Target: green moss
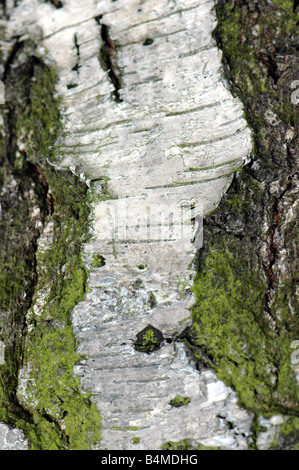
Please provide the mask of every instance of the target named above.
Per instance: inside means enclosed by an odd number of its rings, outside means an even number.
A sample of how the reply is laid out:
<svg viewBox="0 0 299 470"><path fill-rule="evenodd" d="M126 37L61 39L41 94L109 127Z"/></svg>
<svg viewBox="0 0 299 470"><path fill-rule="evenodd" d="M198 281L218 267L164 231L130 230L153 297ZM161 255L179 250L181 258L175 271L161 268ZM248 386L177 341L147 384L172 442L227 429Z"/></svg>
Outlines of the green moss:
<svg viewBox="0 0 299 470"><path fill-rule="evenodd" d="M65 448L63 444L64 440L63 432L58 430L55 421L51 422L40 414L38 411L33 413L33 417L34 427L27 429L23 429L27 435L29 439L30 445L30 450L62 450Z"/></svg>
<svg viewBox="0 0 299 470"><path fill-rule="evenodd" d="M244 93L253 94L257 85L260 91L265 92L266 83L265 79L260 79L258 60L255 58L253 44L249 41L242 41L242 16L245 12L241 8L235 7L234 9L232 5L224 5L224 7L220 10L219 15L221 18L220 26L223 33L222 40L223 49L228 60L230 68L227 71L229 75L234 77L234 81L237 85L241 82ZM246 66L244 69L244 59L246 62Z"/></svg>
<svg viewBox="0 0 299 470"><path fill-rule="evenodd" d="M146 332L143 337L143 341L142 346L144 347L148 347L152 348L152 346L154 347L157 343L155 339L155 336L153 330L150 330Z"/></svg>
<svg viewBox="0 0 299 470"><path fill-rule="evenodd" d="M29 374L30 380L26 388L26 395L25 404L30 409L34 406L34 416L40 418L45 415L53 418L53 427L56 431L57 444L55 448L66 448L66 443L72 449L90 449L92 443L96 444L100 439L100 420L94 404L90 401L90 395L80 392L79 379L73 376L73 367L80 358L75 351L76 345L71 326L67 326L60 330L46 331L45 326L40 324L28 337L25 360L29 362L30 368ZM38 440L31 442L31 448L41 449L48 449L50 439L47 433L41 433ZM61 434L58 429L65 429ZM27 345L30 339L31 345ZM35 423L39 422L35 418Z"/></svg>
<svg viewBox="0 0 299 470"><path fill-rule="evenodd" d="M36 289L36 302L40 293L46 293L41 312L36 316L33 303L30 316L30 324L34 326L27 336L25 355L25 363L30 365L31 384L27 386L26 395L31 398L27 407L34 403L34 411L42 416L44 412L52 417L58 428L63 430L64 440L59 446L65 448L65 440L72 449L89 449L100 440L100 417L89 395L80 392L79 379L73 376L74 365L81 359L76 352L76 342L73 334L70 315L72 309L84 296L87 276L82 264L80 252L82 244L86 240L89 212L85 201L87 188L71 175L56 171L51 168L45 168L44 173L48 182L54 202L54 214L47 219L54 222L53 241L48 249L38 254L38 283ZM48 440L46 434L41 434L42 441L36 444L37 448L47 448ZM31 149L39 148L39 141L32 143ZM40 115L31 110L36 119Z"/></svg>
<svg viewBox="0 0 299 470"><path fill-rule="evenodd" d="M3 106L4 132L1 127L0 148L0 187L2 212L0 219L0 237L1 241L0 252L0 339L5 343L5 364L0 364L0 420L14 426L17 420L20 427L28 429L32 423L32 417L18 403L15 399L15 393L18 382L18 371L23 358L23 343L26 330L25 315L30 305L36 280L34 255L38 231L36 227L36 218L32 216L32 208L39 208L41 215L38 222L43 222L43 199L45 192L30 164L26 161L16 170L14 169L15 153L15 143L14 114L11 109L13 105L11 101ZM17 103L23 103L16 91ZM10 78L5 82L8 90Z"/></svg>
<svg viewBox="0 0 299 470"><path fill-rule="evenodd" d="M139 437L135 437L132 439L132 443L135 444L141 443L140 442L141 438Z"/></svg>
<svg viewBox="0 0 299 470"><path fill-rule="evenodd" d="M126 431L135 431L139 430L139 428L135 426L130 426L122 427L116 426L112 428L113 430Z"/></svg>
<svg viewBox="0 0 299 470"><path fill-rule="evenodd" d="M52 160L55 158L55 154L57 150L57 141L61 128L60 99L54 98L55 92L56 74L54 69L37 64L34 68L34 78L29 90L28 101L28 105L23 113L19 116L18 125L21 131L20 135L26 140L26 149L31 161L36 160L46 163L47 159Z"/></svg>
<svg viewBox="0 0 299 470"><path fill-rule="evenodd" d="M173 406L174 407L180 407L186 405L190 402L190 398L188 397L177 396L169 401L169 405Z"/></svg>
<svg viewBox="0 0 299 470"><path fill-rule="evenodd" d="M281 119L294 125L298 118L298 111L290 100L290 83L279 87L280 100L276 100L271 75L271 69L266 55L264 61L256 53L256 41L265 41L264 49L272 47L274 42L270 40L275 37L275 41L290 42L295 38L299 19L299 13L293 12L293 2L286 0L273 0L273 6L261 0L258 17L254 24L258 26L256 32L249 24L251 11L248 11L248 5L237 5L232 2L219 1L217 7L218 26L215 31L215 36L224 54L226 74L232 85L234 91L241 99L245 105L259 93L262 98L261 103L271 102L269 106ZM255 113L246 116L249 124L256 126L258 133L262 136L265 120L264 111L261 112L260 106L255 106ZM294 47L297 41L293 40ZM269 44L265 43L268 39Z"/></svg>
<svg viewBox="0 0 299 470"><path fill-rule="evenodd" d="M281 427L281 433L285 436L289 436L292 434L296 434L296 437L299 442L299 418L295 417L288 417L283 423Z"/></svg>
<svg viewBox="0 0 299 470"><path fill-rule="evenodd" d="M147 327L139 333L137 334L137 338L134 344L136 350L143 352L150 353L159 348L161 343L163 339L163 336L161 332L155 328L149 325L148 327Z"/></svg>
<svg viewBox="0 0 299 470"><path fill-rule="evenodd" d="M283 10L292 15L293 13L293 9L294 1L292 0L272 0L273 2L283 9Z"/></svg>
<svg viewBox="0 0 299 470"><path fill-rule="evenodd" d="M196 355L198 361L205 361L205 356L212 357L212 366L217 372L218 377L237 391L241 405L256 412L261 412L267 415L279 412L285 407L296 412L296 404L299 397L290 360L290 345L293 339L294 333L290 332L282 336L275 336L268 327L263 317L265 293L267 288L255 271L248 272L244 263L237 255L238 250L235 244L231 248L228 241L218 239L217 243L208 252L195 282L196 306L193 313L193 324L192 328L193 342L197 346Z"/></svg>
<svg viewBox="0 0 299 470"><path fill-rule="evenodd" d="M261 373L260 381L258 379L259 374L257 369L260 364L267 364L265 337L254 321L253 305L251 305L251 295L253 295L256 301L255 307L261 303L260 296L261 289L256 289L256 283L252 284L253 280L247 279L245 286L239 277L235 277L233 269L238 268L239 261L224 247L221 249L212 248L205 262L205 267L199 274L195 283L195 292L197 301L193 319L193 333L196 338L195 344L213 356L214 365L217 369L219 378L224 380L238 390L240 398L242 404L246 403L251 409L256 407L255 393L263 381L263 369ZM264 389L264 393L269 393L269 384ZM248 300L243 302L244 289ZM197 359L201 360L200 354ZM257 356L261 356L259 361Z"/></svg>
<svg viewBox="0 0 299 470"><path fill-rule="evenodd" d="M215 446L205 446L201 444L199 444L197 450L221 450L221 447Z"/></svg>
<svg viewBox="0 0 299 470"><path fill-rule="evenodd" d="M231 186L229 193L224 197L226 205L229 207L233 214L237 214L239 218L247 214L250 210L253 204L257 204L260 200L262 196L262 185L260 182L256 181L251 178L246 177L246 175L242 174L242 187L238 186L235 179L235 186Z"/></svg>
<svg viewBox="0 0 299 470"><path fill-rule="evenodd" d="M273 252L277 248L271 237L276 227L279 234L287 239L286 246L296 260L297 253L292 241L296 236L296 227L276 219L275 206L277 199L269 195L268 182L279 180L282 187L287 188L295 168L281 146L287 125L296 127L299 117L298 108L290 102L290 84L295 72L291 61L284 73L279 70L281 63L275 63L277 51L283 43L289 57L296 55L295 41L298 15L293 13L293 2L259 2L258 9L247 2L219 1L216 8L218 20L215 36L220 47L223 51L226 75L230 82L232 91L242 100L245 110L245 116L253 131L254 152L252 156L255 165L250 164L234 178L233 183L217 210L205 218L205 235L204 246L199 255L199 270L194 286L196 297L196 305L193 312L193 326L185 341L193 350L198 362L207 365L216 371L219 378L237 391L241 405L254 411L257 424L259 415L270 416L277 413L297 416L299 395L291 362L291 343L298 337L299 318L291 312L296 311L295 290L298 280L297 272L286 272L284 276L277 276L271 264ZM277 115L279 123L274 129L264 116L269 108ZM266 239L269 246L269 266L261 249ZM255 442L260 431L257 425L253 430ZM292 195L291 190L287 200L291 207Z"/></svg>
<svg viewBox="0 0 299 470"><path fill-rule="evenodd" d="M55 170L48 162L56 159L58 148L57 144L61 130L60 102L55 97L55 72L38 61L33 64L33 78L23 86L27 99L24 112L16 114L16 133L19 141L23 141L26 151L26 158L35 164L35 171L48 189L48 213L45 217L45 223L51 223L53 230L48 244L37 252L35 263L35 291L30 309L27 314L27 331L25 347L21 340L17 343L23 362L22 376L26 378L23 388L19 389L18 398L27 413L24 419L11 413L8 400L4 404L0 418L21 428L29 438L31 449L53 450L58 449L89 449L100 441L101 418L90 394L81 391L78 377L74 377L73 368L81 359L76 350L77 346L71 323L71 313L74 306L84 297L87 277L81 258L81 246L86 242L89 223L89 211L87 203L87 187L68 171ZM2 389L0 396L13 398L13 394L4 393L8 386L12 386L11 382L5 383L5 376L2 376ZM12 299L15 299L17 289L24 293L24 284L13 286ZM15 168L20 168L25 161L15 161ZM6 369L10 367L10 358L8 354ZM6 284L7 293L12 291Z"/></svg>
<svg viewBox="0 0 299 470"><path fill-rule="evenodd" d="M99 267L103 267L105 264L105 260L103 256L94 254L93 257L92 266L99 268Z"/></svg>
<svg viewBox="0 0 299 470"><path fill-rule="evenodd" d="M269 450L299 450L299 417L294 417L288 416L284 421L280 427L279 432L277 432L271 445Z"/></svg>
<svg viewBox="0 0 299 470"><path fill-rule="evenodd" d="M226 202L230 208L231 207L234 210L238 211L236 212L241 212L242 208L243 202L237 195L233 195L233 197L229 198L227 198Z"/></svg>
<svg viewBox="0 0 299 470"><path fill-rule="evenodd" d="M177 450L221 450L221 448L220 447L216 447L210 446L212 447L205 446L199 443L195 443L192 441L188 439L184 439L182 440L177 442L169 441L163 444L162 446L162 450L172 451Z"/></svg>
<svg viewBox="0 0 299 470"><path fill-rule="evenodd" d="M168 450L166 451L175 450L190 450L190 443L188 439L185 439L177 442L169 441L163 444L161 448L163 450Z"/></svg>

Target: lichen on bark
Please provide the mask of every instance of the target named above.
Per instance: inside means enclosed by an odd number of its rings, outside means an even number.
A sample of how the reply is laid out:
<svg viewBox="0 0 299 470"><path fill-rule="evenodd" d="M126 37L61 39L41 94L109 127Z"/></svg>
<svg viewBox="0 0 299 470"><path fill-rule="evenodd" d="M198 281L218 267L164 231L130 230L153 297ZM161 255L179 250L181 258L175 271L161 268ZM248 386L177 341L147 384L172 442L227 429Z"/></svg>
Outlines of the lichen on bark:
<svg viewBox="0 0 299 470"><path fill-rule="evenodd" d="M254 148L251 160L235 177L229 190L216 210L204 219L204 244L199 253L198 275L194 286L197 299L193 314L193 323L186 340L195 352L199 367L211 366L221 379L237 391L241 405L255 412L256 416L269 416L279 413L293 418L292 449L299 440L298 429L298 388L291 359L291 343L299 337L298 306L296 293L298 248L295 241L298 230L298 210L296 202L298 195L298 162L297 158L299 110L291 101L291 83L298 78L298 57L296 53L298 12L292 1L274 2L258 1L220 0L216 7L218 25L214 33L219 46L223 52L225 71L232 91L243 103L247 120L253 130Z"/></svg>

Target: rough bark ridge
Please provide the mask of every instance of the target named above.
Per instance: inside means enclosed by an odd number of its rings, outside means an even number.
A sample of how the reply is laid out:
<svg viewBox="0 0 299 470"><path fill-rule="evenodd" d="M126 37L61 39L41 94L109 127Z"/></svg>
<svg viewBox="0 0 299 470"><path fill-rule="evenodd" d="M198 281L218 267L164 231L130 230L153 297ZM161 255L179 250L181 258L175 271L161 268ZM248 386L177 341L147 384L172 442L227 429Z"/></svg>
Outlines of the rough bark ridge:
<svg viewBox="0 0 299 470"><path fill-rule="evenodd" d="M295 448L298 443L298 365L291 362L294 343L299 337L298 310L298 247L296 239L298 232L298 100L294 99L294 85L298 84L298 6L295 2L239 1L220 1L217 5L218 25L214 36L223 51L227 77L231 81L232 90L244 103L247 120L254 132L254 149L251 161L236 175L230 188L218 207L204 222L204 244L200 252L200 269L196 284L197 304L188 338L193 345L199 368L205 364L211 366L224 381L238 391L241 404L256 413L257 430L262 422L264 432L259 435L255 445L260 447L272 444L272 448ZM286 416L284 424L276 437L266 429L270 422L261 417L269 417L276 413Z"/></svg>

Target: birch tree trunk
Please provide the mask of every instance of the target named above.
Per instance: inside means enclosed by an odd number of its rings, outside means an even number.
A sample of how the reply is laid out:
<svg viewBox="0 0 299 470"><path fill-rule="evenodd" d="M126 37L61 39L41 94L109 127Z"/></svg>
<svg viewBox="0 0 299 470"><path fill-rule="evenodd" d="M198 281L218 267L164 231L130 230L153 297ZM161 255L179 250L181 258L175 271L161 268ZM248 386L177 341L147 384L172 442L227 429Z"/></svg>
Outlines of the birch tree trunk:
<svg viewBox="0 0 299 470"><path fill-rule="evenodd" d="M295 79L292 37L297 5L283 7L277 2L263 2L260 10L255 2L219 1L216 9L213 0L104 0L24 1L4 3L2 10L1 71L5 89L5 104L1 108L1 231L3 235L1 289L3 304L0 312L2 343L5 347L1 384L3 449L21 428L24 438L15 442L15 448L26 446L33 449L169 449L210 447L228 449L269 448L279 428L296 425L296 379L290 349L298 333L293 300L295 282L293 261L285 253L291 248L295 219L295 173L296 105L276 85ZM265 37L259 35L269 9L277 19L276 33L282 17L289 20L287 51L280 52L292 66L279 67L274 50L269 57L263 55ZM273 129L272 142L285 141L287 154L273 144L274 168L264 156L268 129ZM294 437L279 439L278 446L295 446ZM275 107L275 96L281 101L281 113Z"/></svg>

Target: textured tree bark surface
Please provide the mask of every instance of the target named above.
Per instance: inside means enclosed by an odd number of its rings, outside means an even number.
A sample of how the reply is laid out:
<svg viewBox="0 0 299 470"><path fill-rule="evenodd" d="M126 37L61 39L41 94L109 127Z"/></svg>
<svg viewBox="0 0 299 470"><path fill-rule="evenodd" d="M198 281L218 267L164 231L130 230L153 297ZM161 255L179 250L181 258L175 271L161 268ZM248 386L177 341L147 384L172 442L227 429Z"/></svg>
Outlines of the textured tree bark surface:
<svg viewBox="0 0 299 470"><path fill-rule="evenodd" d="M206 339L205 324L191 311L194 304L193 279L198 267L202 270L211 247L218 244L222 229L230 249L247 262L251 257L248 248L251 242L255 270L261 256L263 263L260 278L268 277L267 290L259 295L265 299L263 326L280 332L273 306L280 284L284 284L284 265L292 273L295 267L285 259L294 215L280 215L294 209L294 196L281 208L282 196L295 194L295 166L288 166L289 182L281 184L276 202L263 197L274 210L274 218L260 244L248 240L245 252L239 242L245 234L263 222L260 215L255 224L247 221L248 206L240 210L234 202L225 206L238 181L254 164L257 140L248 127L240 99L231 90L224 76L221 53L212 34L217 24L214 2L204 0L144 2L136 0L47 2L23 0L15 6L6 1L3 10L4 38L1 42L3 77L11 103L2 114L3 153L2 200L6 209L3 225L4 240L8 240L11 232L16 239L10 250L23 262L25 243L27 249L25 285L11 288L18 301L4 305L1 325L5 347L20 351L11 355L10 379L3 378L8 413L0 416L2 420L14 427L17 414L22 416L24 440L29 437L30 448L68 448L141 449L215 447L226 449L268 448L286 415L297 416L293 396L273 395L279 404L268 414L245 401L233 379L224 377L216 352L195 333L201 321L202 333ZM35 90L44 69L56 71L55 100L59 97L61 118L59 134L53 131L55 111L51 112L51 125L32 126L33 116L43 121L42 113L33 113L34 91L26 103L26 90ZM35 343L36 332L46 339L44 328L62 335L66 327L74 331L79 356L66 366L62 358L70 350L47 339L38 348ZM72 386L80 394L90 419L84 418L84 426L78 432L75 411L67 406ZM14 229L12 203L13 199L26 201L24 241ZM278 191L275 174L262 168L260 178L272 195ZM68 256L53 255L53 279L46 261L63 238ZM53 352L51 360L56 367L38 366L38 354L44 354L43 348ZM290 124L286 136L290 156L294 153L295 126ZM219 2L217 13L220 19L223 5L230 12L242 7L236 2ZM80 392L76 382L62 382L67 367L80 379ZM227 68L230 51L223 44L225 35L219 24L216 38L226 53ZM80 199L91 208L88 233L85 211L80 207ZM18 110L30 119L16 126ZM61 235L67 224L66 216L71 210L70 227L65 238ZM14 87L22 75L30 78L22 84L17 94ZM66 175L65 189L57 189L61 172ZM43 424L45 445L36 431ZM58 378L57 386L49 384L56 369ZM291 312L296 310L292 297L287 301ZM268 120L273 126L273 111L267 111ZM252 13L256 2L245 2ZM73 194L71 202L65 202L68 191ZM42 103L47 114L47 98L43 96ZM55 135L50 143L43 134ZM239 97L244 101L243 81ZM279 239L277 230L284 216ZM3 432L16 433L3 425ZM101 422L101 440L96 432ZM56 361L56 349L63 352ZM77 260L82 249L83 263ZM52 398L46 398L48 385ZM232 342L228 356L234 354ZM202 216L206 222L202 234ZM268 249L273 259L268 262ZM60 300L55 308L59 290ZM82 441L75 436L82 433Z"/></svg>

